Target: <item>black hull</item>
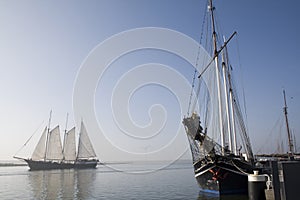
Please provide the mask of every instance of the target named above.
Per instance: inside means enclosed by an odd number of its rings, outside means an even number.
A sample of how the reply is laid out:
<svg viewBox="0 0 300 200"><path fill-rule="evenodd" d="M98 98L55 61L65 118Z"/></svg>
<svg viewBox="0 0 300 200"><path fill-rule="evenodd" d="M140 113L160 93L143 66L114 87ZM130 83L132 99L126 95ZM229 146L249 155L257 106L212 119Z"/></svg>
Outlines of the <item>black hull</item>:
<svg viewBox="0 0 300 200"><path fill-rule="evenodd" d="M248 172L248 173L252 171L252 166L246 163L238 162L239 164L243 164L237 168L236 165L231 162L219 162L204 164L200 166L195 165L195 176L198 183L200 187L201 191L206 192L213 193L218 195L235 194L248 194L248 178L246 173L243 172Z"/></svg>
<svg viewBox="0 0 300 200"><path fill-rule="evenodd" d="M252 174L254 167L252 161L252 153L248 154L249 161L246 161L246 158L238 155L234 155L228 148L222 146L217 143L207 135L206 130L204 131L200 124L200 117L194 112L191 117L185 118L182 120L189 140L192 156L194 164L195 176L202 192L208 192L220 195L229 194L248 194L248 173Z"/></svg>
<svg viewBox="0 0 300 200"><path fill-rule="evenodd" d="M96 168L97 164L97 160L85 160L77 161L74 163L59 162L47 161L37 161L26 159L24 160L27 162L30 169L31 170L43 170L62 169L83 169L92 168Z"/></svg>

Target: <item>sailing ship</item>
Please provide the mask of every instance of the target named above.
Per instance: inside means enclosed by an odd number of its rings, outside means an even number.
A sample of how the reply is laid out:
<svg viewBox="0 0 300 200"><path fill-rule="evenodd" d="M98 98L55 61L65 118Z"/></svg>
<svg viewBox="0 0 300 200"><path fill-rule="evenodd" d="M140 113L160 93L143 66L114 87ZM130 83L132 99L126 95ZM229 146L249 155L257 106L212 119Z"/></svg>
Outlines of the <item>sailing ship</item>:
<svg viewBox="0 0 300 200"><path fill-rule="evenodd" d="M266 169L270 167L268 162L266 161L275 160L282 160L280 161L287 160L300 160L300 156L299 158L300 153L297 152L296 143L296 139L295 134L293 135L290 129L289 121L288 116L286 94L285 90L283 90L283 95L284 105L283 110L285 123L286 133L288 145L288 150L285 154L284 151L284 147L283 140L280 139L281 143L276 153L268 154L257 154L256 157L258 162L265 165Z"/></svg>
<svg viewBox="0 0 300 200"><path fill-rule="evenodd" d="M191 102L191 97L189 102L188 114L183 118L183 122L190 146L193 162L195 177L200 187L201 191L213 193L221 195L226 194L248 193L248 185L247 174L253 173L254 165L254 159L250 141L244 119L244 113L241 108L236 87L234 87L232 77L232 66L230 66L227 47L228 42L233 38L236 33L235 31L228 39L224 41L223 45L218 45L219 39L216 31L214 14L215 10L213 6L212 0L209 0L208 5L210 16L212 34L212 58L208 64L203 67L199 77L199 88L197 89L195 101L199 99L199 95L206 95L201 102L198 110L192 108L191 114L189 114ZM241 143L238 149L238 142ZM200 113L202 118L200 123ZM220 58L222 54L222 61Z"/></svg>
<svg viewBox="0 0 300 200"><path fill-rule="evenodd" d="M51 130L46 126L32 154L32 158L22 158L14 156L14 158L23 160L28 163L30 170L42 170L59 169L82 168L96 168L98 161L97 157L90 140L86 129L83 122L81 122L81 125L78 142L78 150L76 154L75 127L74 127L68 131L65 130L63 145L62 145L59 126L57 126ZM49 127L50 125L50 118L49 120ZM51 119L51 113L50 116Z"/></svg>

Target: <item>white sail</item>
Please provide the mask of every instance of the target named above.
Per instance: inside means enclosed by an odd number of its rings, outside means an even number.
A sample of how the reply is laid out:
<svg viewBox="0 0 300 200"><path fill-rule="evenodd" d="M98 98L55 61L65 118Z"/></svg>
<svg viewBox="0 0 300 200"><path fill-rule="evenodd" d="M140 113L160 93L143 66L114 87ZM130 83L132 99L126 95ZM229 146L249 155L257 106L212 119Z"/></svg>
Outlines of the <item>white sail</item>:
<svg viewBox="0 0 300 200"><path fill-rule="evenodd" d="M40 160L44 159L45 155L46 146L46 142L47 128L46 126L39 141L32 155L32 160Z"/></svg>
<svg viewBox="0 0 300 200"><path fill-rule="evenodd" d="M87 131L82 121L81 123L81 127L79 139L78 149L78 153L77 157L78 159L95 158L96 156L95 152L93 148L90 140L88 136Z"/></svg>
<svg viewBox="0 0 300 200"><path fill-rule="evenodd" d="M70 161L74 161L76 158L76 152L75 135L75 127L72 128L72 129L68 131L65 135L64 142L64 150L63 152L64 156L64 160Z"/></svg>
<svg viewBox="0 0 300 200"><path fill-rule="evenodd" d="M57 126L52 130L51 130L49 134L47 151L46 155L46 159L49 160L62 160L63 158L62 147L60 135L59 126Z"/></svg>

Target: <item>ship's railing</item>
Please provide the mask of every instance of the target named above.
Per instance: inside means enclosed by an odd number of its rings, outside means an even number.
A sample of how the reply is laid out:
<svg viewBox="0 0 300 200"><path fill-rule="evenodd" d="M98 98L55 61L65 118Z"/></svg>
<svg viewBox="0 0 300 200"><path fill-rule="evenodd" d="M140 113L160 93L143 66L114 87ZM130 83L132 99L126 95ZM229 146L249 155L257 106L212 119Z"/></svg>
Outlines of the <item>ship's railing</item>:
<svg viewBox="0 0 300 200"><path fill-rule="evenodd" d="M188 134L188 137L192 153L193 158L193 162L197 162L200 160L202 160L209 156L220 155L222 154L222 146L217 143L212 139L208 136L206 134L204 141L202 142L195 140L191 137Z"/></svg>

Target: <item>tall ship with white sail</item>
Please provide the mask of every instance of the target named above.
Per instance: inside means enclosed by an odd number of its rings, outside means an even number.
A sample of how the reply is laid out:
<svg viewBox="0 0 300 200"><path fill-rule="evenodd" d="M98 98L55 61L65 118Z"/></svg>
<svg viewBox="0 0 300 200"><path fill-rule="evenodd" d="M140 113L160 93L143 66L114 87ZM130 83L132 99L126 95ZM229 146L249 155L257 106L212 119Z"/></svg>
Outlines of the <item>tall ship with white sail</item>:
<svg viewBox="0 0 300 200"><path fill-rule="evenodd" d="M202 191L221 195L228 194L247 193L248 185L247 178L247 174L253 173L254 165L254 159L250 141L244 119L245 115L239 102L239 96L234 85L232 69L229 58L227 48L228 44L236 34L236 31L227 39L221 39L217 32L215 17L215 8L211 0L208 0L208 8L210 17L207 17L211 33L205 34L213 37L206 40L211 42L211 60L200 69L200 76L195 70L194 81L195 75L199 76L199 86L196 90L196 98L193 100L199 102L199 110L195 109L192 102L192 97L190 100L187 116L183 118L183 122L190 146L194 167L195 177Z"/></svg>
<svg viewBox="0 0 300 200"><path fill-rule="evenodd" d="M23 160L28 163L30 170L40 170L59 169L82 168L94 168L97 166L98 160L95 152L83 122L81 124L79 135L77 153L76 150L76 146L75 127L64 133L64 140L62 145L59 126L57 126L51 130L46 126L32 154L31 158L22 158L14 156L14 158Z"/></svg>

